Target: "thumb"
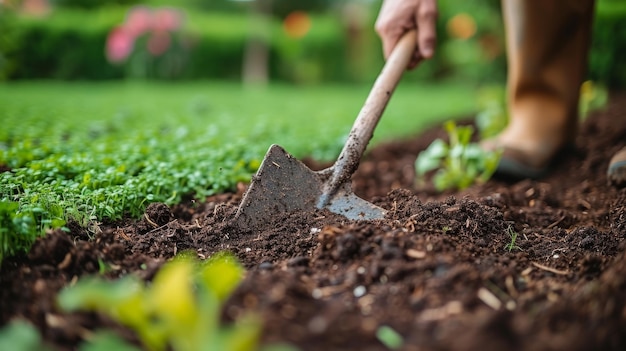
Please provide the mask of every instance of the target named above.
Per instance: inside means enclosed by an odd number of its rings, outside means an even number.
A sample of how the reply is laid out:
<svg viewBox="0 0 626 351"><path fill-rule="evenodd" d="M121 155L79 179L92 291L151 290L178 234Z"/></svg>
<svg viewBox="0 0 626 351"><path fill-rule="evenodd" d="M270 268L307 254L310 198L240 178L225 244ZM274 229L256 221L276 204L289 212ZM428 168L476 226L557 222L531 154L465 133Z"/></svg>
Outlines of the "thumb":
<svg viewBox="0 0 626 351"><path fill-rule="evenodd" d="M386 35L382 37L382 41L383 51L385 59L387 59L391 54L393 50L397 44L399 40L399 36L388 35Z"/></svg>

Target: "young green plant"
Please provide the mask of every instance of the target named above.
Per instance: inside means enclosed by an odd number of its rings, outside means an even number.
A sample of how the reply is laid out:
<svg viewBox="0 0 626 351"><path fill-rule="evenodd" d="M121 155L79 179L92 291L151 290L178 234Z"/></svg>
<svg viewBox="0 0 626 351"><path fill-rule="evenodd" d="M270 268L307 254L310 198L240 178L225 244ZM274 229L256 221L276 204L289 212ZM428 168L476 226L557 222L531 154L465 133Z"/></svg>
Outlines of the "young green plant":
<svg viewBox="0 0 626 351"><path fill-rule="evenodd" d="M395 330L389 326L383 325L377 329L376 334L377 339L389 349L392 350L397 350L401 349L404 344L404 340L402 336Z"/></svg>
<svg viewBox="0 0 626 351"><path fill-rule="evenodd" d="M589 114L591 112L605 107L608 101L608 92L606 88L600 84L594 82L589 79L581 84L580 91L579 108L579 112L581 119L585 119Z"/></svg>
<svg viewBox="0 0 626 351"><path fill-rule="evenodd" d="M522 249L520 247L516 245L516 241L518 236L518 233L510 226L508 226L506 231L509 236L511 240L510 242L506 244L505 249L509 251L510 252L515 249L520 250Z"/></svg>
<svg viewBox="0 0 626 351"><path fill-rule="evenodd" d="M222 325L220 318L222 305L239 283L243 275L243 269L234 257L225 253L216 255L205 262L200 263L186 255L179 257L163 266L149 286L134 276L127 276L116 281L106 281L100 278L83 279L76 284L61 291L58 300L60 307L67 311L83 310L98 311L105 313L136 332L144 347L149 350L160 351L171 349L177 351L214 350L247 351L272 348L259 348L259 340L262 326L258 317L252 314L244 315L231 325ZM286 346L280 350L294 350Z"/></svg>
<svg viewBox="0 0 626 351"><path fill-rule="evenodd" d="M426 175L429 171L438 170L432 178L435 188L439 191L450 189L464 189L475 183L481 184L487 181L494 173L500 158L500 152L483 150L479 144L470 142L474 129L470 126L457 126L454 121L448 121L443 125L449 136L449 144L441 139L437 139L425 150L420 153L415 163L417 181L423 183Z"/></svg>
<svg viewBox="0 0 626 351"><path fill-rule="evenodd" d="M52 349L45 345L42 340L41 336L36 328L30 323L20 319L17 319L10 322L0 330L0 350L23 351L51 351Z"/></svg>

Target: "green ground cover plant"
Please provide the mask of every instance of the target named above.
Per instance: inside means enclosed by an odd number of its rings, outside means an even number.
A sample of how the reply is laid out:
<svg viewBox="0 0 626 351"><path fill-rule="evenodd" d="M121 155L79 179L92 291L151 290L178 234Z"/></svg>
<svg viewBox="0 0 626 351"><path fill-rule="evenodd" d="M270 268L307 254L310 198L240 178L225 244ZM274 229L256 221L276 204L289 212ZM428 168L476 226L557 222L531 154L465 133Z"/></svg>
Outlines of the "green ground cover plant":
<svg viewBox="0 0 626 351"><path fill-rule="evenodd" d="M107 281L101 278L85 278L78 281L75 285L67 287L59 294L58 301L61 308L67 311L85 310L102 312L135 331L144 346L149 350L159 351L169 349L178 351L215 350L249 351L258 350L295 350L287 345L259 347L259 340L262 324L254 315L245 315L230 325L225 325L220 322L220 316L222 305L243 278L244 270L235 258L227 253L217 254L205 261L199 262L195 259L195 252L181 254L161 268L152 282L148 284L133 276L127 276L114 281ZM115 343L122 345L126 343L111 334L101 334L95 345Z"/></svg>
<svg viewBox="0 0 626 351"><path fill-rule="evenodd" d="M38 234L42 232L37 226L34 215L35 209L25 209L20 212L19 203L14 201L8 201L2 200L0 204L0 260L6 255L11 255L22 252L29 248L32 242L37 238ZM64 226L65 222L56 218L56 227ZM52 219L46 219L52 225ZM51 213L50 218L56 216Z"/></svg>
<svg viewBox="0 0 626 351"><path fill-rule="evenodd" d="M195 197L200 200L207 196L234 189L239 181L248 181L259 165L269 145L276 142L298 157L309 156L329 162L336 157L369 90L369 86L325 86L298 88L277 84L265 90L250 90L233 83L207 81L181 84L129 82L125 83L77 83L37 82L0 85L0 168L0 229L0 258L27 250L35 238L50 228L63 227L69 220L87 228L96 228L98 222L130 216L137 218L151 202L175 203ZM376 132L374 142L410 135L444 117L459 116L474 108L469 88L459 85L417 85L410 83L399 88Z"/></svg>

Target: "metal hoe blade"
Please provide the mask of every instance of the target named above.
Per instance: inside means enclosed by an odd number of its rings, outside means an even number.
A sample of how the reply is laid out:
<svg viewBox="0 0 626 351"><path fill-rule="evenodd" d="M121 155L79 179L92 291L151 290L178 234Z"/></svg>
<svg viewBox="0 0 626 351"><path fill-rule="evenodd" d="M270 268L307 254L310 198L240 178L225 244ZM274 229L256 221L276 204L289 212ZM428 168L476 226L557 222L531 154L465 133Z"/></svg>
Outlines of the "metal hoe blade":
<svg viewBox="0 0 626 351"><path fill-rule="evenodd" d="M365 102L349 134L346 142L335 164L330 168L317 172L311 170L277 145L271 145L257 173L253 178L235 216L235 223L241 228L251 229L265 222L275 214L279 213L326 208L349 219L359 220L384 219L385 210L356 196L351 189L351 177L356 170L367 145L373 136L373 132L396 86L415 51L416 35L415 31L409 31L399 42L388 59Z"/></svg>
<svg viewBox="0 0 626 351"><path fill-rule="evenodd" d="M247 190L235 216L235 221L240 228L251 228L267 221L273 214L316 209L324 188L324 171L316 172L311 170L301 162L289 154L281 147L273 144L269 149L260 167ZM378 219L384 217L385 210L358 197L347 187L338 190L326 207L331 211L342 215L350 219Z"/></svg>

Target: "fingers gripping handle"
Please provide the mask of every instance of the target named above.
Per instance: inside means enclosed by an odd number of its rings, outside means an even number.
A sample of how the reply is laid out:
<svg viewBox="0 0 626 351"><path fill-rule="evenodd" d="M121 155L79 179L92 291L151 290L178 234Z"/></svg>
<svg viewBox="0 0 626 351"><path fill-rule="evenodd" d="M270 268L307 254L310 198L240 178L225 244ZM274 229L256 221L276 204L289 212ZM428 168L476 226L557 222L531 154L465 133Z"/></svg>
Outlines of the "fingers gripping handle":
<svg viewBox="0 0 626 351"><path fill-rule="evenodd" d="M320 208L325 207L340 186L350 181L352 175L358 167L360 160L387 105L402 75L406 69L415 51L417 35L415 30L411 30L402 37L390 55L374 84L366 100L355 121L345 144L338 159L333 166L333 170L323 195L318 206Z"/></svg>

